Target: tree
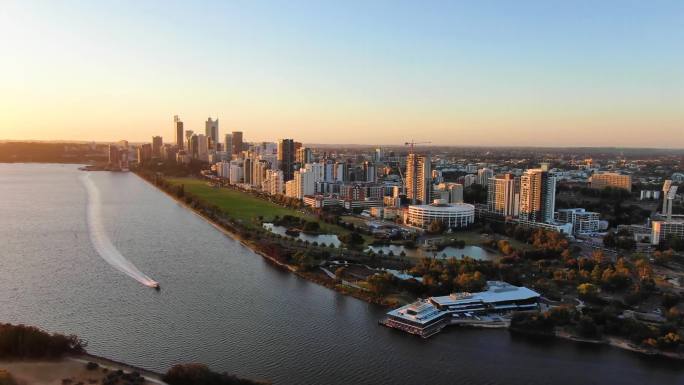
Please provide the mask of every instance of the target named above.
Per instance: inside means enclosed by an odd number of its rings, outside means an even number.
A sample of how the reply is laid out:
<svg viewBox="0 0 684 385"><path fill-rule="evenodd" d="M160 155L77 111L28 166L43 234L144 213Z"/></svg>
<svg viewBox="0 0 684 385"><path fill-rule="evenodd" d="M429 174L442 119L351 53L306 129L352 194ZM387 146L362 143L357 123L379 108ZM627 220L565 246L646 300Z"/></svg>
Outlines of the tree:
<svg viewBox="0 0 684 385"><path fill-rule="evenodd" d="M346 244L351 245L356 245L363 244L364 240L362 236L356 231L353 231L349 233L341 236L340 240Z"/></svg>
<svg viewBox="0 0 684 385"><path fill-rule="evenodd" d="M391 286L392 276L388 273L383 274L375 274L369 277L367 280L368 285L372 292L380 296L385 295Z"/></svg>
<svg viewBox="0 0 684 385"><path fill-rule="evenodd" d="M582 283L584 284L580 284L577 288L578 294L582 299L594 299L598 295L599 291L598 287L596 285L589 283Z"/></svg>
<svg viewBox="0 0 684 385"><path fill-rule="evenodd" d="M347 270L348 269L344 266L340 266L342 267L337 268L334 273L337 279L340 280L343 278L344 274Z"/></svg>
<svg viewBox="0 0 684 385"><path fill-rule="evenodd" d="M486 284L485 278L478 270L473 273L467 273L459 274L455 281L455 285L462 289L461 290L469 292L475 292L482 291Z"/></svg>
<svg viewBox="0 0 684 385"><path fill-rule="evenodd" d="M170 385L242 385L259 384L251 380L243 379L224 373L219 373L211 371L206 365L200 364L183 364L181 365L175 365L163 376L162 380Z"/></svg>
<svg viewBox="0 0 684 385"><path fill-rule="evenodd" d="M299 268L304 271L312 269L315 265L315 260L313 256L308 252L298 251L293 257L293 259Z"/></svg>
<svg viewBox="0 0 684 385"><path fill-rule="evenodd" d="M427 232L431 234L441 234L444 232L445 228L444 224L440 221L434 220L429 225L427 229Z"/></svg>
<svg viewBox="0 0 684 385"><path fill-rule="evenodd" d="M315 221L310 221L306 222L303 228L303 231L307 233L315 233L319 231L320 227L319 223Z"/></svg>
<svg viewBox="0 0 684 385"><path fill-rule="evenodd" d="M616 245L616 239L615 234L611 231L606 234L603 238L603 242L604 246L610 248L614 248Z"/></svg>

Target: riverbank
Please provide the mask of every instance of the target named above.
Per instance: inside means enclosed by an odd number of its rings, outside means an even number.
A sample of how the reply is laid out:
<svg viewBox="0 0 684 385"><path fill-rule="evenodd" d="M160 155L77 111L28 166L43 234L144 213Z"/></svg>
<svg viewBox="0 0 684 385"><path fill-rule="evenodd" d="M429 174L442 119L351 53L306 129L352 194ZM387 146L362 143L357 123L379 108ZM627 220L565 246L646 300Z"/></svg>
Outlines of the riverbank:
<svg viewBox="0 0 684 385"><path fill-rule="evenodd" d="M166 385L162 380L163 374L154 372L123 363L89 354L69 356L55 360L0 360L0 370L3 370L11 376L17 384L44 385L85 384L105 383L108 377L121 376L116 373L127 374L130 378L141 377L143 381L137 384L158 385Z"/></svg>
<svg viewBox="0 0 684 385"><path fill-rule="evenodd" d="M271 238L263 238L263 235L252 236L246 233L247 237L242 237L240 233L240 228L229 222L225 224L221 217L212 218L208 215L206 215L199 209L186 204L183 199L175 195L170 191L161 188L151 181L139 175L143 179L165 193L183 206L202 218L227 236L237 240L245 247L260 255L273 264L290 271L294 273L300 277L317 284L321 285L345 295L350 295L369 303L377 304L384 307L393 306L385 298L341 284L337 280L327 276L317 270L317 266L307 269L300 269L298 265L294 265L284 262L284 258L280 255L273 256L263 247L266 242L259 242L259 237L264 240ZM626 350L630 350L650 355L652 354L643 350L639 351L625 344L616 343L612 344L607 340L598 343L614 346ZM300 249L309 247L302 245L296 245ZM562 339L571 339L561 336L555 336ZM197 206L202 209L202 204ZM272 251L277 254L277 249ZM662 356L669 356L667 353Z"/></svg>
<svg viewBox="0 0 684 385"><path fill-rule="evenodd" d="M333 280L325 278L324 274L317 274L311 271L301 271L296 266L285 263L261 249L259 243L249 239L242 237L239 233L231 231L222 226L218 223L186 203L182 199L167 191L160 188L150 181L136 173L134 174L144 181L151 185L158 190L164 193L185 208L202 219L225 235L237 241L243 246L264 258L270 263L278 267L291 272L300 277L309 281L346 295L374 304L388 308L393 305L383 298L378 298L368 293L343 285L339 284Z"/></svg>

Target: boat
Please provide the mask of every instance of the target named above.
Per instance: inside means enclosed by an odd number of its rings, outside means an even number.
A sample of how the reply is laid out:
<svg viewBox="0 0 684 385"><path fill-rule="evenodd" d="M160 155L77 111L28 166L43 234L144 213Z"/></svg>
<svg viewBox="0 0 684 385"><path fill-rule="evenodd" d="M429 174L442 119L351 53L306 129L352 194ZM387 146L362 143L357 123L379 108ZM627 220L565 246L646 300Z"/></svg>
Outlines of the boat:
<svg viewBox="0 0 684 385"><path fill-rule="evenodd" d="M151 287L158 291L160 290L160 286L158 282L154 282L150 284L150 288Z"/></svg>

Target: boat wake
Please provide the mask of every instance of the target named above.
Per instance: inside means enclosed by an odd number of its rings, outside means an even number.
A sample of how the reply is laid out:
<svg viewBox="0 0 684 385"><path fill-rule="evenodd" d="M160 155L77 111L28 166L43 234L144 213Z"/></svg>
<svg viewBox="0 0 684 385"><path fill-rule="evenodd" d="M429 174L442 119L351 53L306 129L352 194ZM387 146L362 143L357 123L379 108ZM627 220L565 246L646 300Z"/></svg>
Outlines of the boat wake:
<svg viewBox="0 0 684 385"><path fill-rule="evenodd" d="M111 242L107 234L102 221L101 204L100 192L98 188L90 178L90 173L86 173L80 178L86 188L88 197L87 210L87 221L90 239L95 249L102 258L112 266L148 287L158 288L159 284L142 272L124 256L119 251Z"/></svg>

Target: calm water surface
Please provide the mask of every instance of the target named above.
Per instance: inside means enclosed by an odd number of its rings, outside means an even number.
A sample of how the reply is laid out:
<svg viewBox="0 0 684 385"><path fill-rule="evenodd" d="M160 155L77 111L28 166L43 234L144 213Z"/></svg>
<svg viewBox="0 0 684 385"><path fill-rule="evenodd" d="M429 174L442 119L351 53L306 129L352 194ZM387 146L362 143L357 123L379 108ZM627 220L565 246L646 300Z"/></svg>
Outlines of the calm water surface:
<svg viewBox="0 0 684 385"><path fill-rule="evenodd" d="M269 379L277 384L675 384L684 383L683 365L651 360L616 349L552 341L532 342L512 337L505 331L451 329L427 341L376 325L384 309L336 293L283 272L217 230L133 174L96 172L91 177L102 193L104 224L113 242L138 268L162 284L162 292L155 292L112 268L95 252L88 237L86 219L86 193L75 165L0 164L0 321L33 324L58 332L75 333L89 341L89 351L155 370L165 370L176 362L205 362L215 369L248 377Z"/></svg>
<svg viewBox="0 0 684 385"><path fill-rule="evenodd" d="M390 244L391 245L374 246L370 246L365 250L370 250L376 253L381 252L386 255L392 252L394 256L398 256L404 251L405 256L415 258L423 257L446 258L454 257L457 258L468 257L479 260L493 260L498 256L494 253L492 253L481 247L469 245L460 248L449 246L439 251L431 251L420 248L407 248L402 245L398 245Z"/></svg>

